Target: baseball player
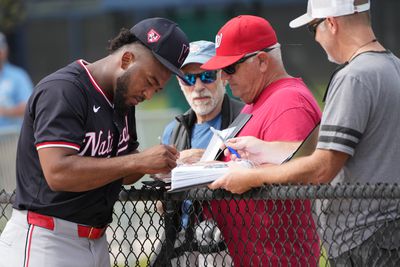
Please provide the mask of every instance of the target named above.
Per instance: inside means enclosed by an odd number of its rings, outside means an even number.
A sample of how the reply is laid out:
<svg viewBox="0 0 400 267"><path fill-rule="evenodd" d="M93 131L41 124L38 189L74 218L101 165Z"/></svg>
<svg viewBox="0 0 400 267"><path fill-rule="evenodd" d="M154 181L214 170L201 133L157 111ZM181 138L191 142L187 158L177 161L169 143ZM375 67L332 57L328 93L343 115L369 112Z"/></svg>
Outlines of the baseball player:
<svg viewBox="0 0 400 267"><path fill-rule="evenodd" d="M0 243L0 266L48 266L67 267L110 266L108 246L104 233L112 218L112 209L122 185L135 182L145 174L168 172L176 165L177 152L175 148L165 145L158 145L139 153L135 123L135 105L152 98L153 94L161 90L173 72L184 80L186 79L179 69L187 56L189 45L186 35L174 22L161 18L152 18L141 21L129 30L123 29L117 37L110 42L110 55L93 63L78 60L48 76L38 83L27 105L17 152L17 187L13 213L1 236Z"/></svg>

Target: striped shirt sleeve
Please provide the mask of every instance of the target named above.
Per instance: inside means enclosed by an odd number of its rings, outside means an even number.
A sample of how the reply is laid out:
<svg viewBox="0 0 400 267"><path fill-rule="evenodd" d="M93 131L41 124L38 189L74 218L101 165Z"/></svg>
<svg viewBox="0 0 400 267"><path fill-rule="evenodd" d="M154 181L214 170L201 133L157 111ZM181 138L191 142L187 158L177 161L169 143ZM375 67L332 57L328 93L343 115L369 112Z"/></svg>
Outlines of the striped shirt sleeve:
<svg viewBox="0 0 400 267"><path fill-rule="evenodd" d="M342 73L342 69L332 81L329 89L327 99L322 118L318 144L316 148L339 151L353 156L357 145L359 144L368 123L369 115L373 109L370 92L366 87L361 80L348 73Z"/></svg>

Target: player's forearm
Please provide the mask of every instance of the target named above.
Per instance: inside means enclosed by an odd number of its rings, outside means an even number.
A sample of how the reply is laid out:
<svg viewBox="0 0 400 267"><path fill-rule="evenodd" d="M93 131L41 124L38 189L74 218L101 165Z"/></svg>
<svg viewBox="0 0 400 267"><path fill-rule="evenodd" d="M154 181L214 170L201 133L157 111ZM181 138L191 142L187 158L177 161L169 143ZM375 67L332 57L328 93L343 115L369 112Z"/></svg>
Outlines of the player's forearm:
<svg viewBox="0 0 400 267"><path fill-rule="evenodd" d="M167 173L176 166L177 150L172 147L163 145L159 145L147 149L140 153L135 153L128 155L109 158L84 157L77 155L75 150L67 148L56 147L44 148L39 149L38 152L41 165L45 178L50 188L55 191L70 191L74 192L85 191L97 188L119 179L126 177L138 177L144 174Z"/></svg>
<svg viewBox="0 0 400 267"><path fill-rule="evenodd" d="M57 163L48 168L46 168L45 177L51 189L55 191L63 191L78 192L91 190L105 185L121 178L133 175L143 176L143 173L138 173L140 169L138 162L137 156L131 155L113 158L99 158L83 157L75 155L71 155L66 157L65 157Z"/></svg>
<svg viewBox="0 0 400 267"><path fill-rule="evenodd" d="M128 185L132 184L136 182L144 176L144 174L138 173L136 174L131 175L128 177L124 177L123 179L123 183L124 185Z"/></svg>

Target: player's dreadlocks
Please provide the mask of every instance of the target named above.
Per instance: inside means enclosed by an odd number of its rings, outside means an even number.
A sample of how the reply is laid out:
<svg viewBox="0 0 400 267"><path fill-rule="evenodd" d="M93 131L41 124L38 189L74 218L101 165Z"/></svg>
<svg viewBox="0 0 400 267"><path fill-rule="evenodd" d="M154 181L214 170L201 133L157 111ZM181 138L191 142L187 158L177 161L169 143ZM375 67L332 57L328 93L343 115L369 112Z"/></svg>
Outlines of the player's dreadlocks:
<svg viewBox="0 0 400 267"><path fill-rule="evenodd" d="M111 54L112 53L116 51L123 46L130 43L139 42L139 41L136 36L131 33L129 29L122 28L118 36L113 39L109 41L109 45L108 50Z"/></svg>

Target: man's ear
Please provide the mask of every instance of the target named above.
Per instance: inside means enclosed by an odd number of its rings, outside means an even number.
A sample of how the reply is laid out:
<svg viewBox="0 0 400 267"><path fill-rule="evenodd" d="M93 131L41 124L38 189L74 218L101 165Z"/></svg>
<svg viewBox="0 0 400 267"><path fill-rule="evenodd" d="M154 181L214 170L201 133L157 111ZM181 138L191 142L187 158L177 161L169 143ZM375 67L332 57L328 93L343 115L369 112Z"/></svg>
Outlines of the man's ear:
<svg viewBox="0 0 400 267"><path fill-rule="evenodd" d="M129 67L129 65L133 62L135 57L133 53L131 52L125 51L127 52L124 52L121 58L121 68L125 70Z"/></svg>
<svg viewBox="0 0 400 267"><path fill-rule="evenodd" d="M328 17L326 20L326 26L332 34L336 34L338 30L338 19L334 17Z"/></svg>
<svg viewBox="0 0 400 267"><path fill-rule="evenodd" d="M269 64L269 56L267 52L262 52L258 54L256 59L260 60L259 61L260 66L260 70L261 72L265 72L268 68Z"/></svg>

